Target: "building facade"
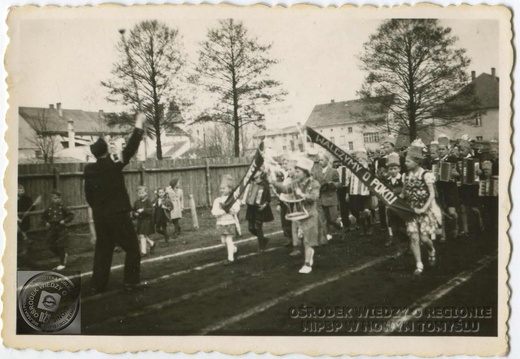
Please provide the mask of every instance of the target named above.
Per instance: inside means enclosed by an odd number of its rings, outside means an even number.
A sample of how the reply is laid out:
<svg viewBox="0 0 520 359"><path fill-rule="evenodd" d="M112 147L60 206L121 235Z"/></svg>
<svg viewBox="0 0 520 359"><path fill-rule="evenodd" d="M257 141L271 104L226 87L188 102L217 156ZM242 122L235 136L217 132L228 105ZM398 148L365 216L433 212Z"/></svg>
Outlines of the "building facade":
<svg viewBox="0 0 520 359"><path fill-rule="evenodd" d="M372 151L379 148L381 140L387 136L388 132L383 130L386 124L391 123L391 115L388 109L392 100L392 96L385 96L337 102L333 100L329 103L316 105L310 115L305 125L314 129L327 138L342 149L348 152L363 148Z"/></svg>
<svg viewBox="0 0 520 359"><path fill-rule="evenodd" d="M492 67L491 74L483 73L476 77L474 70L472 73L471 82L464 88L453 99L463 101L466 99L461 95L468 93L476 97L476 102L468 103L468 107L471 111L471 115L448 127L442 126L435 127L434 134L436 139L440 134L444 134L453 139L459 137L463 134L467 134L477 141L489 141L494 139L498 139L499 123L499 79L496 75L496 71ZM442 122L435 119L440 125Z"/></svg>
<svg viewBox="0 0 520 359"><path fill-rule="evenodd" d="M92 112L88 111L64 109L60 103L52 104L47 107L19 107L18 116L18 158L20 163L42 163L51 151L54 162L90 162L95 160L92 156L89 146L101 136L109 143L110 149L117 153L122 151L130 130L117 126L107 126L104 111ZM163 155L164 158L177 158L189 149L190 143L188 134L180 128L161 135ZM147 158L156 158L156 140L148 136L141 144L136 155L137 160L143 160Z"/></svg>

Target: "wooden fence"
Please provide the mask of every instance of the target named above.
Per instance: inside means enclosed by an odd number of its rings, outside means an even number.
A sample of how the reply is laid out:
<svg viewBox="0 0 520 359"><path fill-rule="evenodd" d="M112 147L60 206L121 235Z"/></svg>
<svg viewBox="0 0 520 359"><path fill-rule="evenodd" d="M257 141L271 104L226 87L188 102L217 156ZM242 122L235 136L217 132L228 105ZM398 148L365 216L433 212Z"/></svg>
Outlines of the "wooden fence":
<svg viewBox="0 0 520 359"><path fill-rule="evenodd" d="M137 199L136 190L137 186L144 185L148 187L150 195L153 199L153 192L159 187L167 187L172 178L179 178L185 197L185 207L189 206L188 196L192 194L197 207L210 206L219 193L220 180L223 175L229 174L237 181L243 176L250 162L249 158L214 158L212 159L156 160L148 160L144 162L133 161L128 164L123 171L126 185L132 203ZM28 214L32 217L36 217L31 222L31 229L41 228L41 222L38 217L50 203L50 191L55 188L61 190L63 201L75 214L74 223L88 223L88 208L84 193L83 169L86 163L61 163L53 165L43 164L19 164L18 169L18 182L24 186L26 194L34 200L41 194L43 202Z"/></svg>

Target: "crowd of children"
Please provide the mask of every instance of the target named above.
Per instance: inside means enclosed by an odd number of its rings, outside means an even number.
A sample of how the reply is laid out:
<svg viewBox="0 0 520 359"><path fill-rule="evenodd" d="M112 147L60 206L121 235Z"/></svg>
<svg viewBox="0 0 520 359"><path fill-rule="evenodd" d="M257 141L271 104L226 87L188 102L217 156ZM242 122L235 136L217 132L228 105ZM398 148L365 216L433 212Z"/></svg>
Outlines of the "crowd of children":
<svg viewBox="0 0 520 359"><path fill-rule="evenodd" d="M338 161L333 162L331 157L312 148L305 154L284 156L276 170L264 167L257 171L242 197L235 202L227 212L222 206L234 188L234 180L228 175L223 176L219 190L220 196L215 199L211 211L216 220L216 228L221 241L227 249L227 264L235 263L238 252L234 240L240 232L239 211L244 206L249 232L257 237L259 250L264 252L270 240L264 234L263 224L275 220L270 202L276 198L286 245L293 248L291 256L302 255L303 263L299 273L310 273L313 267L315 247L325 244L333 238L343 241L347 239L351 230L359 229L362 236L370 237L373 233L373 223L380 222L381 230L389 233L382 245L388 247L407 240L416 263L414 274L419 275L424 271L420 245L426 248L429 265L434 265L436 261L435 243L453 239L487 231L495 236L498 230L498 143L491 141L486 151L466 135L454 141L443 135L426 146L419 140L414 141L405 151L395 149L395 138L390 136L383 140L380 151L374 155L361 148L351 154L361 165L373 173L412 208L416 215L405 223L396 212L384 206L361 180ZM134 219L142 256L152 252L157 244L149 237L155 233L162 235L166 246L170 240L168 224L173 226L173 239L181 234L181 223L184 197L179 178L173 178L167 188L157 188L153 200L149 195L147 186L139 186L131 215ZM67 263L66 237L68 224L73 218L73 213L61 202L61 193L55 189L51 194L51 203L41 216L48 229L49 247L59 259L58 269L64 269ZM24 187L19 186L19 213L31 208L33 203L24 193ZM28 219L19 215L19 238L29 228ZM478 225L469 227L472 215ZM482 209L489 215L481 216ZM350 228L355 220L356 228ZM187 243L184 235L182 243Z"/></svg>
<svg viewBox="0 0 520 359"><path fill-rule="evenodd" d="M141 255L145 256L154 251L156 243L149 237L156 233L163 236L165 245L169 244L170 234L168 228L169 223L173 228L173 238L179 238L181 231L180 222L182 218L184 203L183 193L178 177L170 180L170 185L166 188L159 187L155 192L155 199L150 198L147 186L138 186L136 190L137 198L130 214L134 221L140 247ZM41 219L45 227L49 251L53 252L59 260L59 265L53 269L62 270L66 268L68 256L67 250L69 233L67 226L73 219L74 215L62 201L62 193L55 189L50 192L50 204L43 212ZM36 206L37 202L33 202L31 198L25 194L25 188L21 183L18 187L18 224L17 237L20 254L26 254L29 240L27 234L31 228L29 212ZM183 238L182 243L187 245L187 240Z"/></svg>
<svg viewBox="0 0 520 359"><path fill-rule="evenodd" d="M483 233L489 234L486 238L496 238L498 229L498 142L491 141L484 146L466 135L452 141L444 134L427 146L420 140L416 140L407 148L397 150L394 136L390 136L382 141L380 152L368 153L364 148L354 151L350 154L396 194L405 200L415 213L412 219L405 223L394 210L385 207L362 181L338 161L335 162L336 174L329 171L330 160L326 154L319 155L313 147L303 157L311 160L310 178L319 185L316 199L316 213L304 219L304 223L312 223L311 227L317 229L310 241L314 246L324 244L322 238L332 239L334 234L338 240L345 240L351 230L351 224L354 220L362 236L372 236L374 222L379 222L382 231L387 231L388 235L383 245L387 247L409 240L410 250L416 262L415 275L420 275L424 269L420 247L425 246L429 265L436 265L436 243L457 238L476 238ZM293 210L294 203L284 197L292 181L299 183L293 174L299 171L292 154L281 161L284 171L283 182L273 176L274 188L285 208L284 214ZM284 233L290 240L286 243L295 247L291 255L299 255L298 225L290 227L282 221ZM312 271L312 260L308 260L308 249L305 249L306 258L302 274ZM331 193L337 194L337 202L331 201ZM309 197L305 197L306 208L313 208L308 202ZM469 226L471 216L477 225ZM481 216L482 210L489 215Z"/></svg>

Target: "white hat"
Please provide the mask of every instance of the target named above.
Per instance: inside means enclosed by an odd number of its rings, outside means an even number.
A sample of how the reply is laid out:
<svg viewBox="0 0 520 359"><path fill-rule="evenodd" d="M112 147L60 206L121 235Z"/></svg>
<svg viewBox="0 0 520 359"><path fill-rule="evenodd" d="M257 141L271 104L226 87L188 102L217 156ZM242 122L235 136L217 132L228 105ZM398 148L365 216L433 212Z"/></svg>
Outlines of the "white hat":
<svg viewBox="0 0 520 359"><path fill-rule="evenodd" d="M315 162L310 159L305 157L300 157L297 162L296 165L296 167L307 171L310 173L311 172Z"/></svg>
<svg viewBox="0 0 520 359"><path fill-rule="evenodd" d="M309 148L307 151L307 155L312 156L317 156L319 154L317 149L315 148Z"/></svg>

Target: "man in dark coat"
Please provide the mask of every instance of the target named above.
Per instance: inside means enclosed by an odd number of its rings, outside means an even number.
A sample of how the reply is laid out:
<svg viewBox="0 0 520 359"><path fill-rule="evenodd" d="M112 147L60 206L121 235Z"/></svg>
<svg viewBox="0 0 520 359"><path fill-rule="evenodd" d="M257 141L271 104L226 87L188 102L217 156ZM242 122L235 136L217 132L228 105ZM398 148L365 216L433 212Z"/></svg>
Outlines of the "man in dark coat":
<svg viewBox="0 0 520 359"><path fill-rule="evenodd" d="M136 115L135 127L122 153L120 161L114 162L108 152L108 144L101 138L90 147L92 154L96 157L97 162L86 165L84 172L85 182L85 193L87 202L92 209L97 241L96 239L93 273L91 285L93 294L105 291L108 283L115 244L120 246L126 253L124 272L124 284L125 290L143 289L143 285L140 281L140 254L137 236L130 217L131 205L126 188L122 171L137 151L143 135L143 127L146 117L142 112Z"/></svg>

